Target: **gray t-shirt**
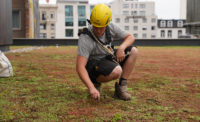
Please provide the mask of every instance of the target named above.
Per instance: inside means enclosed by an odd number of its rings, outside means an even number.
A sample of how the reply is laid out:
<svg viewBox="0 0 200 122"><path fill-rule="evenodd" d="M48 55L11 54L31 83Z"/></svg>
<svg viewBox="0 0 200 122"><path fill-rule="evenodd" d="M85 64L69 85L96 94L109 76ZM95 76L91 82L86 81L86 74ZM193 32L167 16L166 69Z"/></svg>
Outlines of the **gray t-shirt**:
<svg viewBox="0 0 200 122"><path fill-rule="evenodd" d="M89 60L92 59L99 59L104 57L109 54L94 40L86 34L81 34L81 35L78 41L78 55L88 58ZM112 40L123 40L126 36L126 32L122 30L116 25L111 23L109 26ZM106 34L104 33L99 39L103 42L107 42L108 40L106 38Z"/></svg>

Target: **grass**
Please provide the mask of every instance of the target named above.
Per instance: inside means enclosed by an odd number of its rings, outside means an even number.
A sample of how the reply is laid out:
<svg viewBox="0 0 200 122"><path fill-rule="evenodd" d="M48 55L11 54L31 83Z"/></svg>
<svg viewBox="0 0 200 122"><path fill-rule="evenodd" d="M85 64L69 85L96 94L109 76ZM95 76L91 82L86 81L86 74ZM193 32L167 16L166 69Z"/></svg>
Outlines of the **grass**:
<svg viewBox="0 0 200 122"><path fill-rule="evenodd" d="M66 47L47 47L29 52L19 53L8 53L6 54L13 66L14 72L14 77L6 78L0 78L0 121L73 121L92 121L96 122L105 121L110 121L114 122L121 121L160 121L200 121L200 105L200 72L199 68L200 57L196 56L200 53L200 48L186 47L138 47L140 53L137 62L135 70L130 76L128 89L132 96L132 101L124 101L118 100L113 97L114 89L114 81L102 85L101 100L100 102L90 99L87 88L84 85L79 78L75 70L76 55L77 47Z"/></svg>

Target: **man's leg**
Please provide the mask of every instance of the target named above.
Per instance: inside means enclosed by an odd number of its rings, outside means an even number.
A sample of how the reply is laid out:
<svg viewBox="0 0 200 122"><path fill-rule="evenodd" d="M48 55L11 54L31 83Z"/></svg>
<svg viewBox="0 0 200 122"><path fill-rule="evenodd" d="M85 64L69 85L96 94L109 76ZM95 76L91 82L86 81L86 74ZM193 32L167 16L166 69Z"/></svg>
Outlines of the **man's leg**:
<svg viewBox="0 0 200 122"><path fill-rule="evenodd" d="M119 98L120 99L125 100L129 100L131 99L131 95L128 93L127 88L127 80L133 69L134 69L138 53L137 49L136 47L132 47L132 50L131 48L129 56L126 60L123 65L123 72L120 79L119 84L116 82L115 85L115 96Z"/></svg>

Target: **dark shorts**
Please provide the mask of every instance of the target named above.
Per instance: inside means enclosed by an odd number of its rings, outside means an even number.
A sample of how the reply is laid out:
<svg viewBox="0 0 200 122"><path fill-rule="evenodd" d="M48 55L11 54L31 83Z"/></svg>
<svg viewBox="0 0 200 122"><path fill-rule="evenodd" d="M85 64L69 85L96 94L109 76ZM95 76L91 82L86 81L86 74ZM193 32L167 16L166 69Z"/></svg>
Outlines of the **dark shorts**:
<svg viewBox="0 0 200 122"><path fill-rule="evenodd" d="M108 76L113 70L116 66L120 65L122 68L124 64L129 56L130 55L127 55L123 61L119 63L108 58L103 58L100 60L89 60L87 63L86 68L88 72L89 76L93 83L96 83L96 78L100 75ZM133 46L130 46L125 49L125 54L128 54L130 52ZM117 50L113 50L116 52L114 53L115 55Z"/></svg>

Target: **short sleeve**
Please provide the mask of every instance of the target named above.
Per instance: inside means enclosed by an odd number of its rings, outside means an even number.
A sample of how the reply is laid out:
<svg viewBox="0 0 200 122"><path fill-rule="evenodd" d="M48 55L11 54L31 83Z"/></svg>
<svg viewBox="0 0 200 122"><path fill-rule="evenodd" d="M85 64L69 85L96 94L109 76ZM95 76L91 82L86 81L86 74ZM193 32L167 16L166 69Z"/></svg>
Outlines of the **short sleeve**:
<svg viewBox="0 0 200 122"><path fill-rule="evenodd" d="M125 38L127 34L127 32L121 29L115 24L111 23L110 26L111 32L113 36L113 39L116 40L121 40L125 39Z"/></svg>
<svg viewBox="0 0 200 122"><path fill-rule="evenodd" d="M89 58L89 57L91 53L93 48L92 49L92 44L89 38L88 40L87 37L89 36L85 35L81 35L78 41L78 55L88 58Z"/></svg>

